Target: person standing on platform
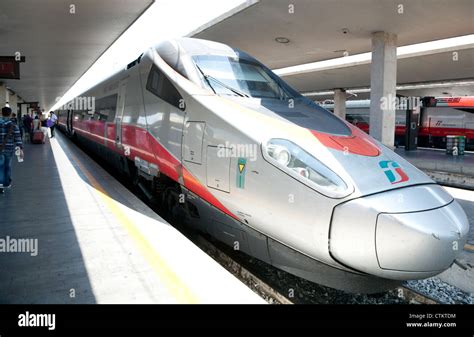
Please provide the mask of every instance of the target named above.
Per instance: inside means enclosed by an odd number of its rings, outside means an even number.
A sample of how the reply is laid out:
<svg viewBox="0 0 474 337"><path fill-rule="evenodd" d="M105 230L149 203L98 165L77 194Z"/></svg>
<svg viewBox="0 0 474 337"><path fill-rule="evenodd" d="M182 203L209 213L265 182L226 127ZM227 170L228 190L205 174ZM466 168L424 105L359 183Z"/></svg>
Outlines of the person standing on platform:
<svg viewBox="0 0 474 337"><path fill-rule="evenodd" d="M41 131L43 132L44 136L44 141L48 136L49 132L49 128L47 126L47 120L48 120L46 115L43 109L42 113L40 110L39 115L41 117L39 117L41 124Z"/></svg>
<svg viewBox="0 0 474 337"><path fill-rule="evenodd" d="M41 122L39 118L38 114L37 114L34 119L33 122L33 130L41 130Z"/></svg>
<svg viewBox="0 0 474 337"><path fill-rule="evenodd" d="M19 150L19 154L23 159L23 146L19 128L11 119L11 108L5 106L2 110L2 116L0 119L0 193L4 193L4 188L11 188L11 172L12 160L17 147Z"/></svg>
<svg viewBox="0 0 474 337"><path fill-rule="evenodd" d="M28 134L28 136L31 143L32 138L33 126L33 121L32 117L28 114L25 114L23 118L23 127L25 131L25 134Z"/></svg>
<svg viewBox="0 0 474 337"><path fill-rule="evenodd" d="M54 134L55 128L58 122L58 118L54 111L50 111L50 131L51 135L50 138L53 138L54 136Z"/></svg>
<svg viewBox="0 0 474 337"><path fill-rule="evenodd" d="M45 142L45 136L41 126L41 122L39 114L38 113L35 117L35 118L33 121L33 135L31 140L33 144L34 141L35 143L35 134L38 133L42 133L41 142L43 145Z"/></svg>

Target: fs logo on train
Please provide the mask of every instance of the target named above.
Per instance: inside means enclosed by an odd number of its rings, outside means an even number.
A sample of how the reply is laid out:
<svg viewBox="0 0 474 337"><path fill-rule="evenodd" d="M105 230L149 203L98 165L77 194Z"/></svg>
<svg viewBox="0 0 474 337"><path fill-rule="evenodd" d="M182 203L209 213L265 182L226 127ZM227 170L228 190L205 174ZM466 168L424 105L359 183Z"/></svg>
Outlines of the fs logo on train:
<svg viewBox="0 0 474 337"><path fill-rule="evenodd" d="M397 162L393 161L379 161L379 166L383 169L385 174L387 178L390 182L392 184L396 184L404 182L409 180L409 178Z"/></svg>

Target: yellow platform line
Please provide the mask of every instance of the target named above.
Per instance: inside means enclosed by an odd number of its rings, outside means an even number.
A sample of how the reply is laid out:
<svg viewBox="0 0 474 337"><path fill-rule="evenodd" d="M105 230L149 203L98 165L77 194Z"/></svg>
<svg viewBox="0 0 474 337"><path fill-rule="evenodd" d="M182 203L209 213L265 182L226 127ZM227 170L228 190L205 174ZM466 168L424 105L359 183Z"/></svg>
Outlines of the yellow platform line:
<svg viewBox="0 0 474 337"><path fill-rule="evenodd" d="M77 164L79 168L89 181L98 193L98 194L115 217L119 222L127 231L141 251L147 262L151 265L165 285L170 291L178 302L183 303L199 303L198 298L176 274L168 264L159 254L140 232L129 217L122 211L115 200L109 196L103 187L71 151L70 156Z"/></svg>

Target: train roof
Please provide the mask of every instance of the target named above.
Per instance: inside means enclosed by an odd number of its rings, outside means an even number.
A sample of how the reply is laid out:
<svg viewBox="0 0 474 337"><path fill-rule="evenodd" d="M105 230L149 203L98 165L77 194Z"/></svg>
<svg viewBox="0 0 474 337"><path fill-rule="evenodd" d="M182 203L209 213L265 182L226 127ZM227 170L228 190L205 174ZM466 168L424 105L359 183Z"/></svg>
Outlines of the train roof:
<svg viewBox="0 0 474 337"><path fill-rule="evenodd" d="M188 56L191 57L197 55L219 55L233 57L239 56L238 57L256 61L254 58L239 49L233 48L225 44L208 40L193 38L185 38L184 37L159 42L155 47L161 57L168 57L172 56L175 59Z"/></svg>
<svg viewBox="0 0 474 337"><path fill-rule="evenodd" d="M422 104L425 107L474 107L474 96L465 96L463 97L432 97L432 100L426 100L427 103ZM346 108L370 108L370 100L368 99L366 100L350 100L346 101ZM330 109L334 107L334 103L321 103L320 106Z"/></svg>
<svg viewBox="0 0 474 337"><path fill-rule="evenodd" d="M190 73L190 69L194 70L192 56L212 55L227 56L232 58L236 57L257 63L260 63L255 58L240 50L218 42L194 38L187 38L183 37L162 41L154 46L154 47L162 59L175 70L185 77L196 82L195 74Z"/></svg>

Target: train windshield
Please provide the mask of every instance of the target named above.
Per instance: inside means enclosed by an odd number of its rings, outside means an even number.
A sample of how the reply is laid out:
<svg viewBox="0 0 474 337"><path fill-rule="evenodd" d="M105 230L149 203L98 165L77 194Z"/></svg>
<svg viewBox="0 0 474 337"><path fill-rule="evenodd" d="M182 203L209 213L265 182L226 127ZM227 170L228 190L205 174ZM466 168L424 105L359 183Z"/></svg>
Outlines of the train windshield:
<svg viewBox="0 0 474 337"><path fill-rule="evenodd" d="M222 56L217 56L205 55L203 56L194 56L193 59L198 69L201 73L205 80L205 84L218 95L231 95L235 96L283 100L300 96L301 95L292 89L270 71L260 64L245 59Z"/></svg>

